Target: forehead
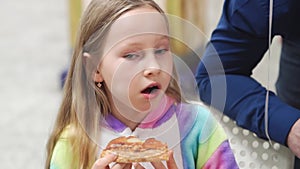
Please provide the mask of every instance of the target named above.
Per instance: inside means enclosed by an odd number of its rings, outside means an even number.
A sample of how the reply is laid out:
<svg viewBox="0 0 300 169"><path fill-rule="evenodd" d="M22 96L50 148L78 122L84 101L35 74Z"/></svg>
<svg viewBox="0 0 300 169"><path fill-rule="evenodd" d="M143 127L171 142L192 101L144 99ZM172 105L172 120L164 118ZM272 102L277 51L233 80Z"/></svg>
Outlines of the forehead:
<svg viewBox="0 0 300 169"><path fill-rule="evenodd" d="M167 23L163 15L153 8L149 7L142 7L127 12L120 16L112 25L108 33L105 46L106 51L110 49L119 42L131 37L139 35L143 35L150 34L157 35L168 36L168 30Z"/></svg>

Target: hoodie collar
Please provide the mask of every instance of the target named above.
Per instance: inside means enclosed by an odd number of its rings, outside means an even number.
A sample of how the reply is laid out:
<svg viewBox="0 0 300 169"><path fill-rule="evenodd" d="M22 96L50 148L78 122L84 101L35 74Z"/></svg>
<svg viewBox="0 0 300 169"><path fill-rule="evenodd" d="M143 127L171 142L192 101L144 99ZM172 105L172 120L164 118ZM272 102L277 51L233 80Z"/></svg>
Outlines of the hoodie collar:
<svg viewBox="0 0 300 169"><path fill-rule="evenodd" d="M144 120L139 124L137 128L143 128L141 129L150 128L155 128L159 126L166 121L171 118L174 113L175 113L176 107L175 101L174 99L170 97L165 97L167 98L165 102L161 104L161 105L157 110L150 112ZM127 126L114 116L110 113L105 117L105 120L108 126L114 130L118 132L120 132L124 131L127 127Z"/></svg>

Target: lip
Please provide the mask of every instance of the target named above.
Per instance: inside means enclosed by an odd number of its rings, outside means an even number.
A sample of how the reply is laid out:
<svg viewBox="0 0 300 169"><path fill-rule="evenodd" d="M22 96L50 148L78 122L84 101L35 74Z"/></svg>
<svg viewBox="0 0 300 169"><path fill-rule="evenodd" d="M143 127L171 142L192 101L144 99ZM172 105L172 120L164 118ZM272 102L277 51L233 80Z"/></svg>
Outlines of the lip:
<svg viewBox="0 0 300 169"><path fill-rule="evenodd" d="M156 83L152 83L150 84L142 90L141 89L141 93L144 97L144 98L148 99L152 99L156 97L157 95L158 97L159 92L157 92L161 89L161 85L159 83L155 82ZM152 91L149 93L144 93L142 92L149 88L153 88L151 87L156 87L158 88L154 90L156 91Z"/></svg>

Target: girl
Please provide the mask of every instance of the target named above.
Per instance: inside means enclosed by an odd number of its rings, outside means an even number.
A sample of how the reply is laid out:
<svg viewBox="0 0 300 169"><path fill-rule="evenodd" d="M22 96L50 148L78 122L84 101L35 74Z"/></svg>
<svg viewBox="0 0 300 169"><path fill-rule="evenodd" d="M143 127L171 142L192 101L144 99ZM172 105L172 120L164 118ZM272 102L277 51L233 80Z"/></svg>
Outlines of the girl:
<svg viewBox="0 0 300 169"><path fill-rule="evenodd" d="M55 125L47 145L48 155L45 169L69 169L78 168L83 169L130 168L134 165L135 168L228 168L232 169L238 168L223 130L208 111L199 104L186 102L183 96L177 78L169 43L168 25L166 17L158 5L151 0L93 0L89 5L82 18L79 35L66 83L64 96ZM99 159L101 151L111 139L121 136L134 135L142 139L152 137L167 143L171 150L168 162L157 162L137 164L120 164L113 163L117 156L111 154Z"/></svg>

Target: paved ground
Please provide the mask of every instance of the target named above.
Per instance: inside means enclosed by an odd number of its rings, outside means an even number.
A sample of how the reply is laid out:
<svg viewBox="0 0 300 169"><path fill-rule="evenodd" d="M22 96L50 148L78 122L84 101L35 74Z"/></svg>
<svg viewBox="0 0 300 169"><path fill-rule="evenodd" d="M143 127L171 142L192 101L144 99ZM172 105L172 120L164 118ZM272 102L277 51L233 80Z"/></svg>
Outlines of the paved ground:
<svg viewBox="0 0 300 169"><path fill-rule="evenodd" d="M68 29L67 6L66 1L56 0L1 0L0 3L0 56L1 60L0 73L1 82L0 85L0 131L1 135L0 144L0 168L7 169L36 169L43 168L45 160L45 145L56 114L61 97L61 93L59 85L59 74L67 63L69 59ZM262 80L266 79L266 74L259 73ZM276 63L272 63L271 70L276 67ZM276 74L276 69L272 74L272 79ZM265 69L260 69L259 72L267 70Z"/></svg>
<svg viewBox="0 0 300 169"><path fill-rule="evenodd" d="M55 117L61 97L61 93L58 82L59 74L66 64L69 57L67 14L67 1L55 0L1 0L0 3L0 59L1 57L0 76L1 80L0 87L0 131L1 135L0 140L0 168L5 169L36 169L43 168L45 156L45 144Z"/></svg>

